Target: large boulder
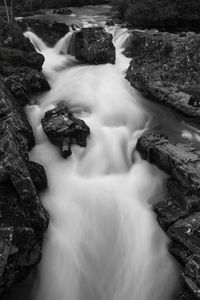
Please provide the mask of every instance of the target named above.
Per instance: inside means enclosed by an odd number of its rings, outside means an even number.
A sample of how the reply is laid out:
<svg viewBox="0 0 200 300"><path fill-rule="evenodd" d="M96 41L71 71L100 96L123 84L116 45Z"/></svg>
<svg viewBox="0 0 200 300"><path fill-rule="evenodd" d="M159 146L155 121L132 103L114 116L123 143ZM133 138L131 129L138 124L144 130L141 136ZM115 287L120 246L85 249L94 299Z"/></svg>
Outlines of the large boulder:
<svg viewBox="0 0 200 300"><path fill-rule="evenodd" d="M23 106L29 103L29 100L32 95L37 92L42 92L50 90L50 86L47 81L43 74L37 70L25 67L19 69L13 74L6 78L6 82L8 86L13 94L18 100L21 105Z"/></svg>
<svg viewBox="0 0 200 300"><path fill-rule="evenodd" d="M44 169L40 166L38 171L40 176L34 171L35 167L29 160L28 151L33 147L35 142L32 129L22 109L9 91L0 77L0 258L0 293L4 292L21 280L31 272L40 261L41 257L43 234L48 225L48 215L40 202L36 188L39 190L43 187Z"/></svg>
<svg viewBox="0 0 200 300"><path fill-rule="evenodd" d="M25 67L28 66L37 70L40 71L42 70L42 66L44 61L44 59L43 55L39 53L33 52L28 53L20 49L14 48L6 48L2 47L1 49L0 47L0 61L1 63L0 68L0 72L3 76L7 77L18 71L21 67Z"/></svg>
<svg viewBox="0 0 200 300"><path fill-rule="evenodd" d="M54 46L59 40L69 32L69 26L64 23L53 21L46 20L41 18L40 19L32 18L25 18L18 20L18 24L22 29L24 31L30 30L32 31L38 36L46 43L50 46Z"/></svg>
<svg viewBox="0 0 200 300"><path fill-rule="evenodd" d="M199 172L200 162L200 151L198 146L191 149L189 146L181 143L173 144L168 138L161 135L151 133L147 133L138 140L137 145L137 150L142 154L142 158L146 159L152 163L156 164L156 165L167 173L183 187L195 194L200 195L200 176Z"/></svg>
<svg viewBox="0 0 200 300"><path fill-rule="evenodd" d="M45 133L51 142L60 148L61 155L65 158L71 155L71 145L76 144L82 147L86 147L87 143L87 138L90 133L90 129L85 123L84 121L74 117L73 115L65 105L61 103L56 108L46 112L44 117L42 120L42 125Z"/></svg>
<svg viewBox="0 0 200 300"><path fill-rule="evenodd" d="M129 39L129 44L125 52L126 55L133 58L129 67L126 78L129 80L132 85L141 91L150 98L167 105L173 109L181 113L188 118L192 118L195 122L199 123L200 109L200 104L199 100L200 96L200 83L199 79L200 69L200 35L193 33L172 34L168 33L161 33L157 31L139 31L135 30Z"/></svg>
<svg viewBox="0 0 200 300"><path fill-rule="evenodd" d="M71 41L73 44L73 46L70 46L69 49L74 49L72 54L79 60L85 62L95 64L104 64L109 63L114 64L116 56L115 48L112 42L112 34L106 32L106 30L102 27L91 27L89 28L83 28L78 32L74 33L74 37Z"/></svg>

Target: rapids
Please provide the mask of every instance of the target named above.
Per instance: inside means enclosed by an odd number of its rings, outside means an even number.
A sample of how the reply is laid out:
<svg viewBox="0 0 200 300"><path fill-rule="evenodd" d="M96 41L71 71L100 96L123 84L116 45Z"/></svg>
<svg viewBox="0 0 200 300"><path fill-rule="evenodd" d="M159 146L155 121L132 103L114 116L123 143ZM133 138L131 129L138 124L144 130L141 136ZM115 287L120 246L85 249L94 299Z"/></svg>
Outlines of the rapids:
<svg viewBox="0 0 200 300"><path fill-rule="evenodd" d="M138 94L123 77L130 61L121 54L128 35L128 30L115 27L108 30L113 33L114 41L117 51L117 60L114 66L109 64L96 66L79 64L74 57L66 54L71 35L71 31L53 48L49 48L33 33L27 32L26 36L30 38L36 49L45 56L45 62L43 70L51 86L51 91L32 99L32 105L27 106L26 111L35 133L37 144L30 154L30 158L40 163L45 167L48 178L48 190L40 197L50 216L50 224L45 238L42 261L39 268L39 275L34 290L33 300L170 300L177 285L177 267L167 251L168 239L157 223L155 215L152 210L152 204L163 197L163 184L167 176L152 165L141 159L135 148L137 140L144 131L148 130L153 117L142 105ZM65 160L61 158L58 149L49 142L42 129L41 120L45 112L54 107L61 100L66 102L67 106L78 116L84 120L91 130L87 148L72 146L72 156Z"/></svg>

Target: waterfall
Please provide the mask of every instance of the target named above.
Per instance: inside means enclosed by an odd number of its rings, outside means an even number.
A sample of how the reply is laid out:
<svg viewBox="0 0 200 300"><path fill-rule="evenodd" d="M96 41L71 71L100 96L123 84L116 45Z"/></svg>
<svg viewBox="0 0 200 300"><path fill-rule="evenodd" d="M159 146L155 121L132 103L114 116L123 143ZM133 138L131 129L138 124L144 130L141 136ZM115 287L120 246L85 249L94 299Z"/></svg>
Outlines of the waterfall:
<svg viewBox="0 0 200 300"><path fill-rule="evenodd" d="M24 36L29 39L30 39L31 42L37 51L40 52L46 49L47 49L47 45L42 41L42 39L37 36L37 35L30 31L28 31L24 33Z"/></svg>
<svg viewBox="0 0 200 300"><path fill-rule="evenodd" d="M152 210L152 204L163 196L163 184L166 177L162 172L152 165L142 160L135 150L136 141L148 127L151 116L140 103L138 94L132 89L124 78L124 71L128 68L129 60L122 55L123 46L128 34L126 29L113 29L114 41L117 51L117 60L116 65L105 65L91 66L68 63L71 56L60 54L65 41L69 42L68 36L59 42L51 51L51 55L55 55L54 63L48 57L49 53L34 35L29 36L35 47L44 50L45 60L44 71L51 84L51 90L43 96L38 97L36 105L27 106L26 111L28 115L36 136L37 144L30 154L31 159L40 163L45 167L48 178L48 189L42 196L42 201L50 215L50 223L44 244L43 257L39 270L39 277L35 290L34 300L170 300L177 284L177 278L176 267L167 251L168 239L157 223L156 218ZM90 127L91 135L88 140L88 145L85 149L78 146L71 147L73 154L67 160L62 159L57 148L48 141L42 129L40 120L46 112L62 100L66 102L67 106ZM65 67L60 69L65 61Z"/></svg>
<svg viewBox="0 0 200 300"><path fill-rule="evenodd" d="M74 31L69 31L65 36L58 41L54 48L56 52L56 53L61 54L67 54L68 52L68 50L70 42L73 32Z"/></svg>

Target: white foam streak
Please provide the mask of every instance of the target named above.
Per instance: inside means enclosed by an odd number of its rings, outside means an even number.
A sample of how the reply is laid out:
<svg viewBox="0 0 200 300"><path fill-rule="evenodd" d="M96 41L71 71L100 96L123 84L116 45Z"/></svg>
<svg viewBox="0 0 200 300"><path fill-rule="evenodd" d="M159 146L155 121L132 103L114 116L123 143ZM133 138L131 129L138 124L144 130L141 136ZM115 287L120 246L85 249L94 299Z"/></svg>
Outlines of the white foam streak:
<svg viewBox="0 0 200 300"><path fill-rule="evenodd" d="M57 58L55 64L49 63L46 73L52 85L52 90L43 97L38 98L38 105L26 108L36 134L38 143L31 153L31 158L43 164L47 172L49 188L43 197L43 202L51 217L43 252L43 258L40 268L40 277L39 284L36 289L35 300L170 300L177 280L174 264L169 256L167 249L167 238L158 226L151 208L150 201L155 201L162 193L162 186L165 176L156 168L141 159L134 151L137 138L148 128L148 123L151 118L138 103L137 95L124 78L123 72L127 66L127 59L123 60L121 53L123 43L127 36L127 32L117 29L115 39L115 44L117 48L117 64L113 66L109 64L98 66L78 66L68 67L61 71L57 71L55 67L63 63L63 55L59 55L55 46L54 53ZM65 101L69 108L85 121L91 129L91 134L86 148L73 146L71 157L65 160L61 158L58 149L49 143L43 132L39 121L47 110L53 107L61 100Z"/></svg>

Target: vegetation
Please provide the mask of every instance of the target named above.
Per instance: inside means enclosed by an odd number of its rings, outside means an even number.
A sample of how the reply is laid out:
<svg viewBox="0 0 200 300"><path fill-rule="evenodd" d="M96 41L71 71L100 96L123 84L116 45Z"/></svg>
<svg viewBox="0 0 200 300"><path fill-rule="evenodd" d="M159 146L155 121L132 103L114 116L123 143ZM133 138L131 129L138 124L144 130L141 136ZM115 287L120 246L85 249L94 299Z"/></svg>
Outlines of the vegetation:
<svg viewBox="0 0 200 300"><path fill-rule="evenodd" d="M112 3L114 7L118 12L118 17L126 21L131 25L138 27L154 27L167 29L172 28L184 27L190 29L190 27L200 26L200 1L198 0L139 0L113 0Z"/></svg>

